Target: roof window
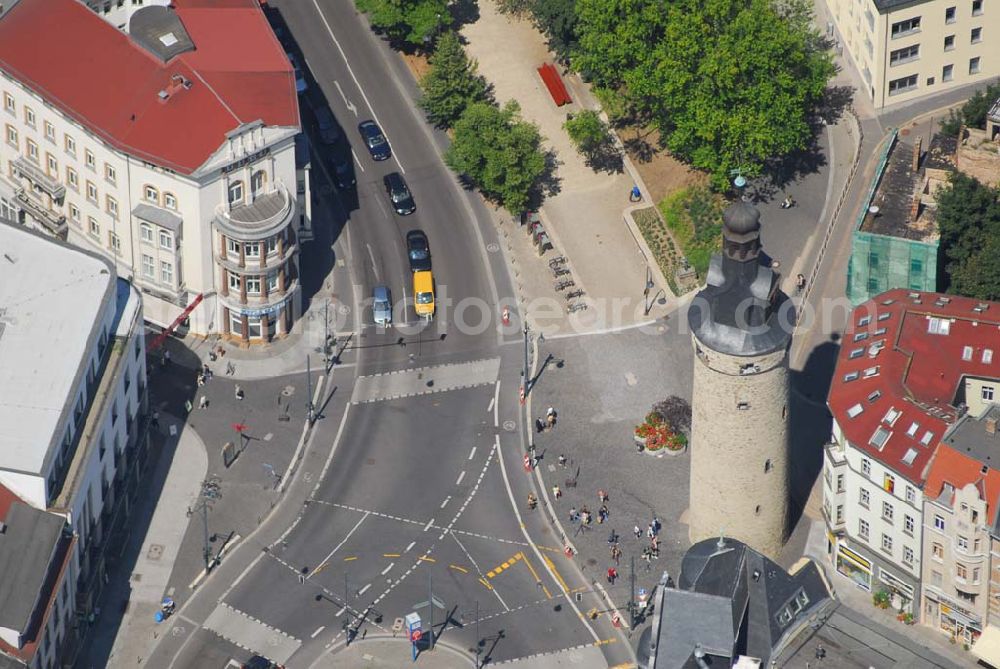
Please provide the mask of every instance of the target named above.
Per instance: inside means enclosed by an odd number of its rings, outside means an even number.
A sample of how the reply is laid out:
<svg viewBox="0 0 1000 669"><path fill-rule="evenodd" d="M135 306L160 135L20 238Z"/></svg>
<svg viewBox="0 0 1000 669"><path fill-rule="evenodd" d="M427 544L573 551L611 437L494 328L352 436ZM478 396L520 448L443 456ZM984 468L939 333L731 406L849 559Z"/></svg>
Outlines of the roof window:
<svg viewBox="0 0 1000 669"><path fill-rule="evenodd" d="M880 314L879 314L877 318L878 321L883 321L888 320L891 316L891 312L884 312Z"/></svg>
<svg viewBox="0 0 1000 669"><path fill-rule="evenodd" d="M884 427L879 426L875 431L870 439L869 443L881 451L884 447L892 433Z"/></svg>
<svg viewBox="0 0 1000 669"><path fill-rule="evenodd" d="M169 47L173 46L178 43L177 37L171 32L167 32L167 33L160 35L158 39L164 46Z"/></svg>
<svg viewBox="0 0 1000 669"><path fill-rule="evenodd" d="M875 401L881 397L881 393L878 389L869 394L867 398L870 403L874 403Z"/></svg>
<svg viewBox="0 0 1000 669"><path fill-rule="evenodd" d="M950 328L950 321L944 318L930 317L928 319L928 333L933 334L945 335L949 334Z"/></svg>
<svg viewBox="0 0 1000 669"><path fill-rule="evenodd" d="M889 306L893 304L894 304L895 300L893 299L886 299L881 303L885 306Z"/></svg>
<svg viewBox="0 0 1000 669"><path fill-rule="evenodd" d="M988 364L992 363L992 359L993 351L990 349L984 349L982 355L982 363Z"/></svg>
<svg viewBox="0 0 1000 669"><path fill-rule="evenodd" d="M868 349L868 355L873 358L876 357L885 346L885 340L880 340L871 344Z"/></svg>
<svg viewBox="0 0 1000 669"><path fill-rule="evenodd" d="M908 297L911 299L915 300L920 298L920 294L921 293L912 291L908 293Z"/></svg>
<svg viewBox="0 0 1000 669"><path fill-rule="evenodd" d="M921 444L925 445L925 446L929 445L934 436L932 432L926 431L921 439Z"/></svg>
<svg viewBox="0 0 1000 669"><path fill-rule="evenodd" d="M941 307L946 305L950 303L951 299L943 296L938 298L935 302L935 306Z"/></svg>
<svg viewBox="0 0 1000 669"><path fill-rule="evenodd" d="M862 413L864 409L861 403L857 403L849 408L847 412L848 417L853 419Z"/></svg>
<svg viewBox="0 0 1000 669"><path fill-rule="evenodd" d="M891 407L884 416L883 421L891 426L893 426L898 419L902 412L898 410L893 407Z"/></svg>
<svg viewBox="0 0 1000 669"><path fill-rule="evenodd" d="M874 333L875 336L881 336L886 334L888 328L882 327L875 330Z"/></svg>
<svg viewBox="0 0 1000 669"><path fill-rule="evenodd" d="M862 317L861 317L858 322L858 326L864 326L868 325L871 321L871 317L870 315L866 315Z"/></svg>
<svg viewBox="0 0 1000 669"><path fill-rule="evenodd" d="M919 424L916 422L912 422L908 429L906 433L909 437L914 437L917 432L919 428Z"/></svg>
<svg viewBox="0 0 1000 669"><path fill-rule="evenodd" d="M878 375L879 371L879 366L875 366L864 369L864 378L871 378Z"/></svg>
<svg viewBox="0 0 1000 669"><path fill-rule="evenodd" d="M858 371L854 371L848 373L844 375L843 380L844 382L848 382L859 379L860 374Z"/></svg>
<svg viewBox="0 0 1000 669"><path fill-rule="evenodd" d="M918 453L917 449L909 448L901 460L907 465L912 465Z"/></svg>
<svg viewBox="0 0 1000 669"><path fill-rule="evenodd" d="M976 305L972 310L977 313L981 313L986 311L989 307L989 303L981 302Z"/></svg>
<svg viewBox="0 0 1000 669"><path fill-rule="evenodd" d="M962 353L962 361L970 361L973 356L973 346L964 346Z"/></svg>
<svg viewBox="0 0 1000 669"><path fill-rule="evenodd" d="M864 353L864 347L860 347L852 350L849 355L849 359L855 359L862 356Z"/></svg>
<svg viewBox="0 0 1000 669"><path fill-rule="evenodd" d="M868 334L867 332L859 332L854 335L854 341L857 342L867 339L869 335Z"/></svg>

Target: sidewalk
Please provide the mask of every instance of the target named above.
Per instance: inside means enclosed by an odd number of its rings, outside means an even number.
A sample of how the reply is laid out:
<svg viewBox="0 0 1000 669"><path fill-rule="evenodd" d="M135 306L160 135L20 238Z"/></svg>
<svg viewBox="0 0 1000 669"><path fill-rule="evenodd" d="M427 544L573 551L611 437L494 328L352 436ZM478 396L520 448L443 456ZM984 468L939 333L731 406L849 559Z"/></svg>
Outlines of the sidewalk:
<svg viewBox="0 0 1000 669"><path fill-rule="evenodd" d="M146 533L135 538L142 546L130 576L131 586L128 609L118 630L108 661L111 666L128 662L134 657L145 657L159 631L154 615L159 609L163 597L174 595L168 588L168 582L188 523L187 510L198 498L201 482L208 467L207 453L204 444L196 432L176 417L161 415L161 430L171 439L177 439L177 445L172 457L158 462L158 469L170 467ZM179 438L169 436L172 427L180 432Z"/></svg>
<svg viewBox="0 0 1000 669"><path fill-rule="evenodd" d="M545 312L560 312L567 300L552 287L556 280L548 267L548 259L561 255L567 256L572 274L559 278L572 278L576 285L569 290L583 289L588 310L570 321L574 331L626 325L658 318L673 309L672 296L651 256L649 262L624 221L623 212L632 205L627 196L636 182L627 171L620 174L593 171L576 151L562 127L567 115L585 109L574 90L574 102L557 109L535 68L553 60L542 35L527 21L502 15L491 0L479 2L480 18L462 29L469 56L479 62L479 71L494 87L495 96L500 105L514 98L520 105L523 118L536 124L557 159L558 193L547 197L539 214L555 249L539 259L519 222L504 221L500 226L508 242L508 250L514 258L514 276L523 300L546 298ZM668 299L663 304L655 303L647 316L644 312L643 293L649 268L657 285L650 295L662 288ZM573 90L581 86L570 76L565 82ZM611 313L615 309L621 313L620 318ZM565 321L557 329L567 329Z"/></svg>

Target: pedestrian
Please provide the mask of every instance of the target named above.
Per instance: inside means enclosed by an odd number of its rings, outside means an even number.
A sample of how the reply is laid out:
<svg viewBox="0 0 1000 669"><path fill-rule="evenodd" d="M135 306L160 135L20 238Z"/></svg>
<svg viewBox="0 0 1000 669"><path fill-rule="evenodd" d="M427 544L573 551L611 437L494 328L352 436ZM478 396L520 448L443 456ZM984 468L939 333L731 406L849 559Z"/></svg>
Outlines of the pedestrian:
<svg viewBox="0 0 1000 669"><path fill-rule="evenodd" d="M171 356L171 354L169 350L165 350L164 353L164 363L165 365L169 365L172 361Z"/></svg>
<svg viewBox="0 0 1000 669"><path fill-rule="evenodd" d="M205 409L208 407L209 403L207 396L203 395L200 397L199 404L199 408L201 409Z"/></svg>
<svg viewBox="0 0 1000 669"><path fill-rule="evenodd" d="M558 457L558 464L563 467L567 466L567 459L565 455L561 453Z"/></svg>
<svg viewBox="0 0 1000 669"><path fill-rule="evenodd" d="M240 401L244 399L244 392L240 385L236 385L235 388L235 398Z"/></svg>
<svg viewBox="0 0 1000 669"><path fill-rule="evenodd" d="M642 535L642 532L641 528L637 525L635 525L633 530L634 536L635 534L636 539L641 539Z"/></svg>
<svg viewBox="0 0 1000 669"><path fill-rule="evenodd" d="M550 417L554 418L556 416L556 412L554 408L550 406L547 410L546 415L547 418Z"/></svg>
<svg viewBox="0 0 1000 669"><path fill-rule="evenodd" d="M655 536L655 533L653 523L650 523L647 528L647 536L650 540L651 539Z"/></svg>
<svg viewBox="0 0 1000 669"><path fill-rule="evenodd" d="M608 540L608 544L613 546L617 544L619 538L614 529L612 529L609 535Z"/></svg>
<svg viewBox="0 0 1000 669"><path fill-rule="evenodd" d="M607 492L603 489L599 489L598 492L599 501L605 503L609 501L609 496Z"/></svg>
<svg viewBox="0 0 1000 669"><path fill-rule="evenodd" d="M556 420L555 414L549 414L546 418L546 429L550 429L554 427Z"/></svg>
<svg viewBox="0 0 1000 669"><path fill-rule="evenodd" d="M609 567L607 573L608 582L613 586L618 576L617 569L614 567Z"/></svg>
<svg viewBox="0 0 1000 669"><path fill-rule="evenodd" d="M207 363L203 364L202 373L206 381L212 379L212 372Z"/></svg>
<svg viewBox="0 0 1000 669"><path fill-rule="evenodd" d="M535 422L536 432L540 433L544 431L546 428L545 424L541 418L536 418Z"/></svg>
<svg viewBox="0 0 1000 669"><path fill-rule="evenodd" d="M571 507L568 514L569 522L575 522L578 518L578 513L576 507Z"/></svg>
<svg viewBox="0 0 1000 669"><path fill-rule="evenodd" d="M608 506L605 504L601 506L600 511L601 515L606 519L610 516L610 512Z"/></svg>
<svg viewBox="0 0 1000 669"><path fill-rule="evenodd" d="M205 382L205 378L203 373L199 373L197 376L197 386L200 387L204 386Z"/></svg>
<svg viewBox="0 0 1000 669"><path fill-rule="evenodd" d="M662 525L658 518L654 516L652 523L654 535L658 534L661 529L662 529Z"/></svg>
<svg viewBox="0 0 1000 669"><path fill-rule="evenodd" d="M558 484L556 484L552 486L552 490L554 498L558 500L562 496L562 492Z"/></svg>
<svg viewBox="0 0 1000 669"><path fill-rule="evenodd" d="M615 561L616 565L620 565L620 559L622 555L622 551L616 542L611 549L611 558Z"/></svg>

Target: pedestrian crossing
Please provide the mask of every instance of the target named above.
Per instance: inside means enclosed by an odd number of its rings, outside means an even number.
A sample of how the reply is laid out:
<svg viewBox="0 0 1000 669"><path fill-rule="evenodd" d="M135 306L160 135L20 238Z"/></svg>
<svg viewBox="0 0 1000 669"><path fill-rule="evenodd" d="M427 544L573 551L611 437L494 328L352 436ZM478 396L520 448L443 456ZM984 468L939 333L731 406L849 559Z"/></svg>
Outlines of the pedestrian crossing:
<svg viewBox="0 0 1000 669"><path fill-rule="evenodd" d="M500 358L490 358L466 362L399 370L390 372L358 377L354 389L351 402L356 404L398 399L413 396L450 391L495 383L499 372Z"/></svg>
<svg viewBox="0 0 1000 669"><path fill-rule="evenodd" d="M264 655L279 664L285 664L301 645L301 641L263 622L222 602L208 617L203 626L225 639L246 650Z"/></svg>

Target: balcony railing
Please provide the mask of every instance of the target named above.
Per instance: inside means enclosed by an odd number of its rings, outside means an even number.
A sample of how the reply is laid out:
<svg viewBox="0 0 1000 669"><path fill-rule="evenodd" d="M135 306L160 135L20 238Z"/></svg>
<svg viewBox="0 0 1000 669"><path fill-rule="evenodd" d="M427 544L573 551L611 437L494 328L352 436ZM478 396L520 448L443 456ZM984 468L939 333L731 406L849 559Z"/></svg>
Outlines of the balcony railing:
<svg viewBox="0 0 1000 669"><path fill-rule="evenodd" d="M19 157L11 163L15 173L27 179L37 186L43 191L49 194L52 199L58 201L64 198L66 191L65 187L57 180L50 176L38 166L23 157Z"/></svg>
<svg viewBox="0 0 1000 669"><path fill-rule="evenodd" d="M64 238L67 231L66 216L61 213L51 210L44 206L28 193L26 188L20 187L15 192L17 204L23 209L34 219L38 221L53 234Z"/></svg>
<svg viewBox="0 0 1000 669"><path fill-rule="evenodd" d="M233 205L220 205L216 208L215 217L216 224L229 236L244 241L256 241L272 235L289 224L294 214L295 202L282 183L254 196L252 202Z"/></svg>

